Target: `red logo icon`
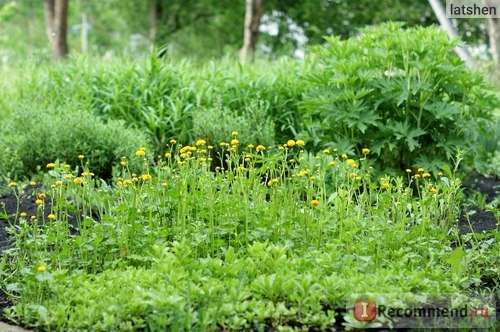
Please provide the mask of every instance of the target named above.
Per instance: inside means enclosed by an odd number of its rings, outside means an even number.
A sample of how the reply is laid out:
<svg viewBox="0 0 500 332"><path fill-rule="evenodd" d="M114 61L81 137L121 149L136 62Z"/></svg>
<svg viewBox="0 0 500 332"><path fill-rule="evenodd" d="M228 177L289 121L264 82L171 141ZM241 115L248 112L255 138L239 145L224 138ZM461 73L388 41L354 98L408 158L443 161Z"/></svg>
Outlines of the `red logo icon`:
<svg viewBox="0 0 500 332"><path fill-rule="evenodd" d="M377 314L377 308L376 303L370 300L357 300L354 304L354 318L359 321L367 321L367 322L371 321L375 319Z"/></svg>

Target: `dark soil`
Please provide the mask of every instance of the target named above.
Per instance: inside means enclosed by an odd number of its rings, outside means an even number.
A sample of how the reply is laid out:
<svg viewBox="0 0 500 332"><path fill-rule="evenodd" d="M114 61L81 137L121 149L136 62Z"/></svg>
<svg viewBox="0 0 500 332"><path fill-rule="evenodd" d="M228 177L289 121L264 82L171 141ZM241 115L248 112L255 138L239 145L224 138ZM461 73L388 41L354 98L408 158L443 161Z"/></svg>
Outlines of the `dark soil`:
<svg viewBox="0 0 500 332"><path fill-rule="evenodd" d="M37 214L38 209L35 203L36 198L36 194L40 192L40 188L35 188L27 187L21 195L19 207L17 207L17 198L10 192L0 197L0 259L2 255L2 251L9 249L12 245L10 236L7 230L9 226L9 219L13 221L16 211L27 213L27 218ZM498 221L493 212L485 210L476 206L472 206L463 211L458 223L458 228L462 234L471 233L480 233L498 229ZM476 197L478 191L485 199L485 203L491 202L497 198L500 190L500 180L479 175L473 175L468 180L463 182L464 192L467 197ZM3 309L12 305L5 294L0 289L0 321L8 321L3 314ZM51 209L49 199L44 199L45 221ZM75 217L70 218L70 223L74 224ZM474 211L474 213L469 212Z"/></svg>

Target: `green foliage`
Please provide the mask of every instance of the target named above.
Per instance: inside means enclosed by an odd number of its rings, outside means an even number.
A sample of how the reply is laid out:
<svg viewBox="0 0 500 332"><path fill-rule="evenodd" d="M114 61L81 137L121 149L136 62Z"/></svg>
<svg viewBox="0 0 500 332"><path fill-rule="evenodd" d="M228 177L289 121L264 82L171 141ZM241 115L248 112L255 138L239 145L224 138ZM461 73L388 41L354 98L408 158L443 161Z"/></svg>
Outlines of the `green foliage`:
<svg viewBox="0 0 500 332"><path fill-rule="evenodd" d="M201 108L193 114L193 133L196 138L203 138L212 144L217 146L221 142L228 142L232 131L237 131L244 139L240 140L239 144L243 146L250 144L262 144L267 146L275 144L274 134L274 123L267 113L267 107L261 103L255 102L239 112L234 111L227 107L221 107Z"/></svg>
<svg viewBox="0 0 500 332"><path fill-rule="evenodd" d="M226 169L213 172L206 161L212 153L202 142L195 147L170 143L168 157L153 159L149 153L139 153L128 161L140 161L140 175L133 174L126 164L122 166L120 177L110 184L82 175L78 184L73 181L81 172L58 163L45 179L45 186L56 185L54 190L34 189L36 194L44 192L53 205L40 206L38 216L17 215L10 230L15 244L0 263L0 286L15 302L7 311L7 317L28 326L51 330L210 330L217 326L240 330L288 327L294 324L321 331L334 326L336 312L352 299L353 293L432 293L461 294L463 284L475 282L476 274L471 277L469 268L456 260L471 255L466 247L452 252L450 245L455 239L452 229L459 203L455 196L461 182L449 177L413 179L421 190L416 199L400 177L380 179L374 177L367 161L371 155L343 157L325 151L319 154L303 151L303 142L290 142L284 147L263 149L239 147L228 155ZM76 210L76 221L70 226L69 215ZM44 219L47 211L53 215L51 223ZM263 184L262 175L267 173L270 180ZM335 183L335 188L328 188L325 183ZM491 248L485 248L485 257Z"/></svg>
<svg viewBox="0 0 500 332"><path fill-rule="evenodd" d="M471 72L452 53L455 42L449 40L445 33L436 28L418 28L403 30L402 24L388 23L378 27L362 30L359 36L343 41L336 37L327 38L328 45L315 48L309 61L314 61L314 71L307 75L308 90L303 99L305 126L305 132L317 146L326 145L349 151L368 147L380 157L382 169L403 169L408 167L423 166L434 171L449 162L459 149L464 150L469 159L474 158L479 136L486 133L487 125L491 120L494 109L500 107L498 99L478 75Z"/></svg>
<svg viewBox="0 0 500 332"><path fill-rule="evenodd" d="M111 178L112 169L118 162L122 156L130 156L131 147L147 146L147 142L141 132L124 128L124 123L119 121L110 121L106 123L89 113L72 104L67 104L63 107L40 109L32 105L22 107L16 111L16 115L11 117L3 126L0 133L3 140L1 147L0 169L2 174L7 174L12 178L26 177L36 171L37 167L44 167L48 163L58 160L74 165L81 164L77 157L81 154L85 155L88 162L94 173L105 178Z"/></svg>
<svg viewBox="0 0 500 332"><path fill-rule="evenodd" d="M161 154L167 143L172 138L188 141L191 139L192 121L192 114L197 102L195 93L184 77L189 71L187 64L177 63L164 63L152 56L151 59L140 65L125 65L111 66L98 72L95 76L91 77L91 107L94 112L105 119L123 119L129 125L143 131L153 143L156 152Z"/></svg>

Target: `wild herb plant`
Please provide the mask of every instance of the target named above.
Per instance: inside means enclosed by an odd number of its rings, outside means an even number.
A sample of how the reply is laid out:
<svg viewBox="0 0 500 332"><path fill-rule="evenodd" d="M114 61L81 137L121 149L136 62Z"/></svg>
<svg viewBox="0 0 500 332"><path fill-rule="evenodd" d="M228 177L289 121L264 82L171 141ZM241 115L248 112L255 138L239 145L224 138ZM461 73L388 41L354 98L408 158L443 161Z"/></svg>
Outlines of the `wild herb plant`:
<svg viewBox="0 0 500 332"><path fill-rule="evenodd" d="M78 156L79 167L67 168L64 163L50 162L44 182L50 187L37 192L39 211L34 217L20 212L10 230L16 244L2 257L2 288L15 299L15 305L6 312L12 320L34 327L49 329L188 329L205 330L220 325L233 330L296 325L325 329L334 325L336 311L343 307L353 291L405 292L454 293L475 282L469 278L467 266L460 275L454 273L449 244L457 239L448 232L456 226L459 183L448 173L437 178L420 169L406 173L419 189L417 198L401 177L374 178L370 149L365 147L359 156L329 149L314 154L304 150L305 141L291 139L275 147L254 144L242 146L240 134L234 131L224 142L208 142L202 139L185 146L171 139L160 158L145 147L137 147L133 157L122 159L119 164L120 172L114 183L99 182L88 167L91 163L87 156ZM210 170L210 160L222 157L225 166ZM134 158L143 168L136 173L128 167ZM214 145L219 145L222 152L217 154Z"/></svg>
<svg viewBox="0 0 500 332"><path fill-rule="evenodd" d="M468 160L474 158L479 137L485 134L494 110L500 107L498 98L492 89L487 86L479 75L469 70L452 52L457 41L452 41L438 28L422 28L402 29L402 23L387 23L380 26L361 30L359 36L346 40L341 40L337 37L326 37L327 45L315 47L308 61L314 62L313 69L304 79L309 84L303 100L305 124L304 131L317 146L335 147L352 153L366 146L370 146L374 154L379 156L381 170L391 168L401 170L410 167L423 166L435 173L457 153L457 148L466 152Z"/></svg>

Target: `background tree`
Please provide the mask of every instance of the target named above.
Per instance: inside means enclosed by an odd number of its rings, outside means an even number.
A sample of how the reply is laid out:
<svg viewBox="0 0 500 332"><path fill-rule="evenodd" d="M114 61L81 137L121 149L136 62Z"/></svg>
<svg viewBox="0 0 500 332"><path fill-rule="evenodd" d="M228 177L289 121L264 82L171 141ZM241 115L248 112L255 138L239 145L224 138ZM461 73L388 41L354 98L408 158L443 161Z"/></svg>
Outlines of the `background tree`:
<svg viewBox="0 0 500 332"><path fill-rule="evenodd" d="M257 41L263 8L263 0L246 0L245 18L243 40L243 45L239 53L240 60L244 62L250 59L255 51Z"/></svg>
<svg viewBox="0 0 500 332"><path fill-rule="evenodd" d="M52 59L57 60L64 57L68 54L67 31L68 4L69 0L44 0L44 9L46 25L46 32L52 52Z"/></svg>

